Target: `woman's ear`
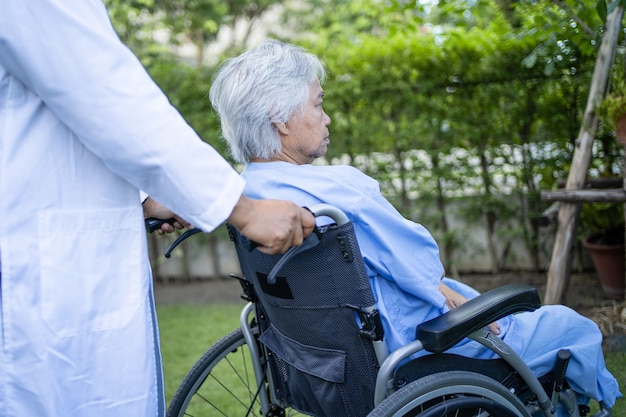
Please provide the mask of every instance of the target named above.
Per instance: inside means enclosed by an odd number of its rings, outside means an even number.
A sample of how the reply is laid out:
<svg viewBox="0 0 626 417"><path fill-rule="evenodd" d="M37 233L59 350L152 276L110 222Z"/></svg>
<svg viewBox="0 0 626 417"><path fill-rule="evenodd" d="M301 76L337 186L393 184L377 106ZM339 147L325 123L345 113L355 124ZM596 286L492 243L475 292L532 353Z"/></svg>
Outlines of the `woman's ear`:
<svg viewBox="0 0 626 417"><path fill-rule="evenodd" d="M274 123L274 125L278 131L280 135L286 136L289 134L289 130L286 123L285 123L279 122L281 123Z"/></svg>

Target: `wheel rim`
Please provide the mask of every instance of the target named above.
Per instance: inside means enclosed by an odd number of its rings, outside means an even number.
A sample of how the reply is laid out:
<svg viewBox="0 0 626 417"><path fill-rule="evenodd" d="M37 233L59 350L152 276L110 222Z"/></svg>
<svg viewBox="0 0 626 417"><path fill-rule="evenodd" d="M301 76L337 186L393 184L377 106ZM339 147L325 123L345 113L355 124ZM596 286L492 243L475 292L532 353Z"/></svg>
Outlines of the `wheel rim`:
<svg viewBox="0 0 626 417"><path fill-rule="evenodd" d="M445 409L445 404L452 405L460 403L459 399L463 399L466 403L462 404L467 410L470 405L470 402L475 404L473 408L480 408L473 414L458 414L460 415L481 416L498 415L496 414L483 413L480 406L487 407L487 401L502 404L508 404L508 400L502 396L495 392L483 387L471 385L461 385L455 387L455 391L462 392L462 394L451 394L450 389L446 387L435 389L428 393L416 397L395 413L394 417L410 415L409 412L414 411L416 407L434 402L442 405L436 405L442 409ZM504 407L510 411L510 416L521 416L517 411L511 407ZM441 416L446 416L449 414L438 414ZM423 415L428 417L428 414ZM419 410L424 411L425 409Z"/></svg>
<svg viewBox="0 0 626 417"><path fill-rule="evenodd" d="M439 417L451 415L460 417L463 416L487 416L510 417L515 417L518 415L501 404L496 403L492 400L479 397L467 397L463 396L444 401L434 406L419 414L418 417Z"/></svg>

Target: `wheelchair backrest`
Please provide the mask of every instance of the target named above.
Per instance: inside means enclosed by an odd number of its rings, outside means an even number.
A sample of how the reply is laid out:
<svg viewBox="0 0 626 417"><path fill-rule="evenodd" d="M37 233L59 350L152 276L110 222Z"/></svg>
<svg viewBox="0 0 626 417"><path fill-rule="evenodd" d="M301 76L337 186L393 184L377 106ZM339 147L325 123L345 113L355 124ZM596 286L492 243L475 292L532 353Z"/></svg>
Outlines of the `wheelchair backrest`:
<svg viewBox="0 0 626 417"><path fill-rule="evenodd" d="M274 378L279 380L275 390L277 397L299 411L313 416L365 416L372 409L378 364L371 340L360 333L361 323L355 310L359 308L371 308L375 302L352 225L352 223L327 225L319 231L319 243L297 254L280 268L275 278L267 279L274 266L281 258L281 254L270 256L249 248L249 241L229 224L230 235L235 245L244 277L253 284L258 301L257 319L261 322L262 332L260 340L269 351Z"/></svg>

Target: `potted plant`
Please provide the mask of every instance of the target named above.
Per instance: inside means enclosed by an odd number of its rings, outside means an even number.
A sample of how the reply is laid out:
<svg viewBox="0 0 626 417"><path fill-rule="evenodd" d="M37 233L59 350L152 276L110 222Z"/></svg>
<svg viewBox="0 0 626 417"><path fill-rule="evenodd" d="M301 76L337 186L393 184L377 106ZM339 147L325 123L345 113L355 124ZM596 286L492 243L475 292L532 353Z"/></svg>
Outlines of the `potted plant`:
<svg viewBox="0 0 626 417"><path fill-rule="evenodd" d="M624 240L625 226L623 204L607 202L595 202L591 203L583 203L581 214L581 232L583 236L582 244L590 254L604 292L607 297L616 300L623 300L625 289L625 253Z"/></svg>
<svg viewBox="0 0 626 417"><path fill-rule="evenodd" d="M624 204L611 202L585 202L582 207L581 216L581 233L583 246L587 249L590 254L605 293L611 299L623 300L625 288L625 260L624 237L625 229ZM592 159L590 171L595 171L597 179L602 178L618 178L623 176L623 172L619 172L622 165L621 161L626 147L626 82L624 76L624 56L615 63L611 78L610 91L600 104L598 108L601 125L597 141L598 145L596 149L597 155Z"/></svg>
<svg viewBox="0 0 626 417"><path fill-rule="evenodd" d="M615 132L615 137L617 142L623 145L626 145L626 93L622 94L610 94L602 101L601 108L602 113L606 116L604 120L607 125L606 128L611 129Z"/></svg>
<svg viewBox="0 0 626 417"><path fill-rule="evenodd" d="M624 78L624 69L620 59L614 66L608 93L604 99L599 103L598 110L598 114L603 125L603 129L615 132L615 136L618 143L626 146L626 82Z"/></svg>

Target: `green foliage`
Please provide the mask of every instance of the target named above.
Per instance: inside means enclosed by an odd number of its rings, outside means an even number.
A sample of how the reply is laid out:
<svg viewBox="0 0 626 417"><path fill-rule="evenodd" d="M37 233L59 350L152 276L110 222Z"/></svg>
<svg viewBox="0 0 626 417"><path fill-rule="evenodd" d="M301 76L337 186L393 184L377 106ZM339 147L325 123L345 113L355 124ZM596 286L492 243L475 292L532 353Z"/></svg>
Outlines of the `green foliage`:
<svg viewBox="0 0 626 417"><path fill-rule="evenodd" d="M156 46L165 47L169 50L181 45L192 45L195 49L194 64L199 66L204 64L205 60L204 52L207 45L216 40L219 31L225 27L234 28L237 23L244 22L250 28L256 20L274 6L280 3L284 0L258 0L251 2L239 0L104 0L116 28L122 39L142 58L148 50ZM160 30L159 37L155 36L157 30Z"/></svg>
<svg viewBox="0 0 626 417"><path fill-rule="evenodd" d="M156 31L163 27L162 23L157 19L152 18L150 15L152 0L103 0L116 30L121 39L140 57L148 55L152 55L157 51L167 51L165 45L159 44L154 40L153 35Z"/></svg>
<svg viewBox="0 0 626 417"><path fill-rule="evenodd" d="M626 8L626 0L616 0L612 1L602 0L598 0L596 6L596 10L598 14L602 21L606 21L607 16L619 5L623 8Z"/></svg>
<svg viewBox="0 0 626 417"><path fill-rule="evenodd" d="M542 0L544 1L524 1L517 4L516 9L522 22L520 36L527 36L537 39L537 46L526 58L523 63L529 67L540 66L547 75L563 73L574 76L579 72L579 67L589 60L593 63L602 32L605 19L600 17L596 11L594 3L589 0L577 2L557 2Z"/></svg>
<svg viewBox="0 0 626 417"><path fill-rule="evenodd" d="M332 119L328 160L351 163L380 180L383 192L406 215L420 220L436 206L438 215L433 218L433 232L448 236L464 231L444 230L447 199L471 196L476 202L476 220L495 227L494 234L502 236L528 228L546 205L538 200L539 189L553 189L556 182L566 177L580 124L605 18L602 5L590 0L558 2L548 0L488 1L441 0L438 4L397 0L312 0L302 3L266 0L260 2L203 0L106 0L114 23L123 39L132 47L177 108L202 137L226 154L219 136L218 123L206 97L214 69L206 65L202 53L215 39L220 28L233 26L243 18L253 22L276 3L285 6L284 20L272 30L283 39L303 46L320 56L328 68L325 109ZM184 62L171 53L181 41L198 47L194 62ZM522 216L508 211L504 201L521 198ZM599 153L592 160L592 170L611 165ZM166 43L155 41L155 31L164 29L170 34ZM536 230L525 234L531 249ZM229 56L241 50L244 45L231 45ZM447 240L453 246L458 240L450 236ZM606 4L608 14L616 3Z"/></svg>
<svg viewBox="0 0 626 417"><path fill-rule="evenodd" d="M201 137L225 155L226 151L225 144L220 140L219 131L219 122L208 98L208 94L214 70L204 67L198 67L186 65L175 61L160 60L155 62L149 69L151 75L169 97L173 105L178 109L188 122L198 133Z"/></svg>
<svg viewBox="0 0 626 417"><path fill-rule="evenodd" d="M580 232L582 237L595 236L594 244L607 244L611 245L624 243L624 215L623 204L619 203L601 202L595 202L591 203L583 203L581 211L581 230Z"/></svg>
<svg viewBox="0 0 626 417"><path fill-rule="evenodd" d="M622 116L626 115L626 51L623 45L617 52L610 79L609 89L608 93L598 106L599 115L604 125L603 127L608 130L615 131L617 127L618 121Z"/></svg>
<svg viewBox="0 0 626 417"><path fill-rule="evenodd" d="M268 0L257 2L253 5L245 1L235 0L227 2L208 0L179 0L175 1L163 0L105 0L113 24L123 41L132 48L156 82L187 121L203 139L218 149L222 154L226 155L225 145L219 138L219 123L207 97L214 68L203 65L202 51L210 41L214 40L220 27L227 24L233 24L238 19L243 17L251 19L277 2ZM191 62L183 60L175 52L175 47L184 42L189 42L197 47L196 58ZM155 34L161 30L169 34L164 41Z"/></svg>
<svg viewBox="0 0 626 417"><path fill-rule="evenodd" d="M618 90L614 90L614 92L610 94L602 101L600 113L605 116L604 120L608 128L615 129L618 121L622 116L626 115L626 84L622 81L618 87Z"/></svg>
<svg viewBox="0 0 626 417"><path fill-rule="evenodd" d="M386 10L379 3L360 0L358 9L340 6L329 13L330 31L315 26L315 36L307 43L328 65L332 76L327 83L326 109L332 119L330 157L339 160L348 155L350 161L363 161L363 155L369 155L370 162L360 162L358 166L381 181L381 189L408 216L425 211L418 208L456 195L477 196L478 220L496 224L504 233L496 232L501 238L513 231L526 237L529 248L536 247L537 232L523 232L545 207L538 198L538 189L549 188L567 175L575 138L578 133L603 22L588 2L557 5L550 1L516 2L441 2L429 12L424 5L412 9L414 3L392 1ZM524 218L496 203L500 195L509 200L512 193L521 196ZM371 27L364 23L363 16L373 16L377 7L389 17L370 19ZM341 29L337 22L351 22ZM443 184L443 194L434 190ZM420 150L420 157L415 159L415 150Z"/></svg>

